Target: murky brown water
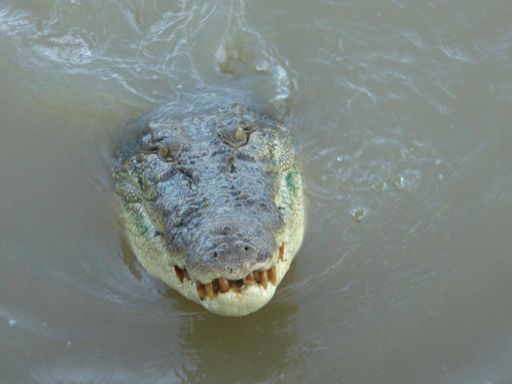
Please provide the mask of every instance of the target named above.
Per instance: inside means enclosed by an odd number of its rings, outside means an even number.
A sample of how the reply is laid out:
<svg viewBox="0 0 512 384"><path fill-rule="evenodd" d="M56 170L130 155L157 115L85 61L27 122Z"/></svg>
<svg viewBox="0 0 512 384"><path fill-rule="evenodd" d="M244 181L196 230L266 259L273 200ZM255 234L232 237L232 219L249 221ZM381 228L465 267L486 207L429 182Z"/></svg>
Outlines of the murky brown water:
<svg viewBox="0 0 512 384"><path fill-rule="evenodd" d="M3 0L0 10L0 383L512 383L512 4L508 1L311 1L300 0L244 2ZM290 122L298 142L307 190L309 221L304 246L274 300L260 312L242 319L216 318L146 275L127 250L113 209L109 177L110 141L126 122L148 109L171 100L190 98L193 111L195 94L238 92Z"/></svg>

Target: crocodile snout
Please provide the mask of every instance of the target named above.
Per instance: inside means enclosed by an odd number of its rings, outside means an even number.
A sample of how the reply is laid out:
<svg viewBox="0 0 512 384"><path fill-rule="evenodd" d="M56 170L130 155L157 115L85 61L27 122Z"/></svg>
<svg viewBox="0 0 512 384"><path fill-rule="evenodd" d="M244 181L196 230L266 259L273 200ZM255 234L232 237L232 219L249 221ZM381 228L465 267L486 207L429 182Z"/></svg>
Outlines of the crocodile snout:
<svg viewBox="0 0 512 384"><path fill-rule="evenodd" d="M271 264L275 245L272 233L267 233L256 225L244 228L238 224L230 223L217 227L207 236L202 236L190 250L187 261L190 273L207 282L208 280L222 277L235 280L244 278L248 274L255 270L262 269Z"/></svg>

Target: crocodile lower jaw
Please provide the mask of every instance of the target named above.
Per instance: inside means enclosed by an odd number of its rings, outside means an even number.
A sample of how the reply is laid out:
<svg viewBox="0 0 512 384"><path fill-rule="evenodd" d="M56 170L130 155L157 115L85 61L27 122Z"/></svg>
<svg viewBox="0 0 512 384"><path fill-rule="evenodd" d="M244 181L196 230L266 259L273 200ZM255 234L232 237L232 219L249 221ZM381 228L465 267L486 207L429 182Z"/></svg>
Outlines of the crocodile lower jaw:
<svg viewBox="0 0 512 384"><path fill-rule="evenodd" d="M169 279L168 283L188 298L200 304L211 312L221 315L234 316L243 316L256 311L268 303L273 296L277 287L290 267L292 255L288 255L283 243L279 248L278 257L274 264L265 270L254 271L247 275L244 279L232 280L221 278L216 279L211 282L204 284L191 278L185 269L174 266L175 274Z"/></svg>

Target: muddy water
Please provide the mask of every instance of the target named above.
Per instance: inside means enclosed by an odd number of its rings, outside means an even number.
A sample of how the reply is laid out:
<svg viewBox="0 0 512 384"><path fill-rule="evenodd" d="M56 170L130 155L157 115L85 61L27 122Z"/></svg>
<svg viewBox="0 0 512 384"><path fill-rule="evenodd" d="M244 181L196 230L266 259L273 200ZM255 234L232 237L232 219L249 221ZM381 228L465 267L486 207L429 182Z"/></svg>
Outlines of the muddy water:
<svg viewBox="0 0 512 384"><path fill-rule="evenodd" d="M512 7L509 1L324 1L315 3L301 0L247 2L3 0L0 5L0 383L512 383L512 331ZM303 248L272 303L259 312L241 320L212 316L148 276L134 260L125 242L113 209L108 170L112 139L129 120L164 102L188 100L192 112L202 101L201 94L222 101L225 95L235 95L287 121L293 131L303 167L308 203L308 228Z"/></svg>

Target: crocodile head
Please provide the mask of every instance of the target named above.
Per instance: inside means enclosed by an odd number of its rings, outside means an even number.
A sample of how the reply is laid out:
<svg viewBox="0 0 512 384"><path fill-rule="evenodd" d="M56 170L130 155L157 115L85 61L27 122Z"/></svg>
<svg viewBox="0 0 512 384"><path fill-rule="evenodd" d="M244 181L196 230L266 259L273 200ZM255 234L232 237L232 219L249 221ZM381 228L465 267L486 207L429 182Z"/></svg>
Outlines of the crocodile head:
<svg viewBox="0 0 512 384"><path fill-rule="evenodd" d="M129 241L138 259L146 270L188 298L202 305L210 311L222 315L241 316L256 311L268 302L288 269L302 241L304 226L304 214L301 178L286 129L270 118L238 104L232 105L177 119L164 107L139 120L117 151L114 172L115 189L120 198L120 210Z"/></svg>

